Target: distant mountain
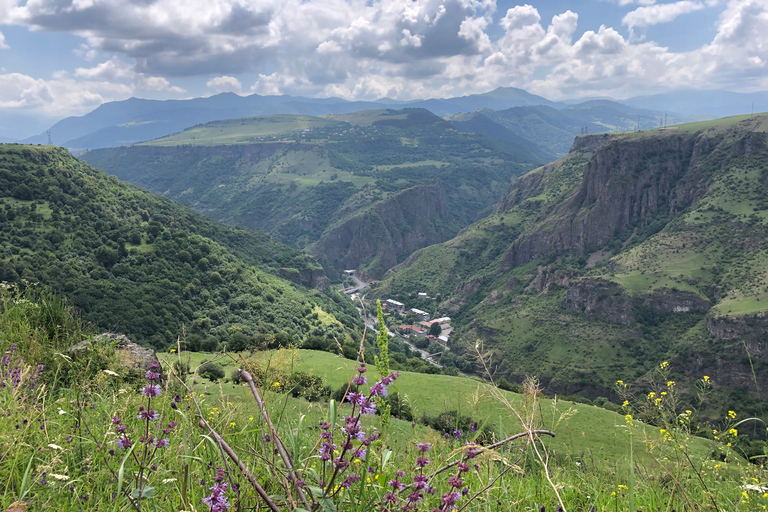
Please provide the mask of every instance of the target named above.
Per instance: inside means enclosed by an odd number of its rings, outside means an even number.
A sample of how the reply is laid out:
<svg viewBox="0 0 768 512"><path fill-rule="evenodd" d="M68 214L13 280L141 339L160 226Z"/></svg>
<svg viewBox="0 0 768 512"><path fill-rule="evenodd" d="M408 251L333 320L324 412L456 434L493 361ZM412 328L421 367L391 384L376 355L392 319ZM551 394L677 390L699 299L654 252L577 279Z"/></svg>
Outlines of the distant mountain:
<svg viewBox="0 0 768 512"><path fill-rule="evenodd" d="M4 137L0 135L0 143L12 143L17 142L19 141L6 137Z"/></svg>
<svg viewBox="0 0 768 512"><path fill-rule="evenodd" d="M405 102L386 99L379 101L348 101L338 98L313 98L286 96L240 96L233 93L224 93L210 97L185 100L151 100L132 98L127 100L106 103L84 116L66 118L50 127L52 142L76 150L121 146L152 139L180 131L188 127L217 120L274 114L288 114L321 115L347 113L368 109L380 109L384 103L387 107L425 108L439 115L470 111L486 108L497 110L526 105L558 105L548 100L515 88L500 88L485 94L471 95L457 98L424 100ZM22 141L29 144L48 143L48 136L44 133Z"/></svg>
<svg viewBox="0 0 768 512"><path fill-rule="evenodd" d="M768 112L768 92L739 93L717 90L683 90L659 94L633 97L622 101L626 105L638 108L650 109L656 111L692 115L708 116L712 118L751 113Z"/></svg>
<svg viewBox="0 0 768 512"><path fill-rule="evenodd" d="M568 152L576 136L586 133L629 131L658 127L665 114L642 109L633 108L614 101L602 100L591 100L579 104L556 108L544 105L519 107L498 111L484 110L467 114L459 114L447 117L457 129L478 133L496 140L526 144L540 152L560 156ZM668 123L677 122L681 118L668 118Z"/></svg>
<svg viewBox="0 0 768 512"><path fill-rule="evenodd" d="M343 269L358 268L376 279L417 249L449 239L467 225L488 214L514 178L549 159L527 141L501 143L476 134L457 131L450 123L426 110L410 108L398 110L378 109L321 117L286 114L214 121L145 143L125 147L90 150L80 158L121 178L186 204L216 220L268 232L285 243L304 250L317 257L332 277L340 276Z"/></svg>
<svg viewBox="0 0 768 512"><path fill-rule="evenodd" d="M451 350L442 362L466 370L473 369L478 341L496 375L517 383L529 374L538 376L548 392L617 398L613 389L618 378L638 389L644 389L662 361L669 361L679 378L680 392L695 395L697 382L705 375L717 375L717 392L738 396L745 414L765 414L768 389L757 386L753 376L764 373L768 359L768 184L768 115L742 116L632 133L578 136L569 155L518 178L491 215L463 230L455 239L419 250L391 271L368 294L384 299L394 299L452 319ZM437 298L432 303L417 300L420 291Z"/></svg>
<svg viewBox="0 0 768 512"><path fill-rule="evenodd" d="M300 343L313 336L326 334L325 342L335 345L334 336L346 337L360 331L360 321L351 302L334 291L319 292L328 286L321 267L314 259L261 233L220 225L179 204L128 184L76 160L65 149L49 146L0 145L0 281L39 283L63 296L82 313L84 319L100 329L123 333L136 340L162 349L180 338L198 349L209 350L235 333L247 337L275 335L286 343Z"/></svg>

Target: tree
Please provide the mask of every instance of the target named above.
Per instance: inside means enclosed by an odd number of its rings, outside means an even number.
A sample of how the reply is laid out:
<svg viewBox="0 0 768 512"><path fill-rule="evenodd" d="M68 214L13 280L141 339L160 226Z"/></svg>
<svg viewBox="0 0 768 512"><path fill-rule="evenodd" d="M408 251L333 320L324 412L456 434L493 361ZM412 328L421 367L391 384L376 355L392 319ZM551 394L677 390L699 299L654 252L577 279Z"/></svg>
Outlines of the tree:
<svg viewBox="0 0 768 512"><path fill-rule="evenodd" d="M430 335L434 336L438 336L442 333L442 329L439 323L435 322L431 324L430 329Z"/></svg>

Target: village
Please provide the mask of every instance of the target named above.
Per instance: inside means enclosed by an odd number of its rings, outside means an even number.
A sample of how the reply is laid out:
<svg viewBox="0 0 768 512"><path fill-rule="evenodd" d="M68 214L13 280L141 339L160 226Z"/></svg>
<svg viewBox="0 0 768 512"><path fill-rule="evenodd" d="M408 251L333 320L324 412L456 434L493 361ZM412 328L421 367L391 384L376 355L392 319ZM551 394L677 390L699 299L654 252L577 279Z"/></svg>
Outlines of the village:
<svg viewBox="0 0 768 512"><path fill-rule="evenodd" d="M430 314L418 308L407 309L404 303L391 299L387 299L381 303L386 316L395 315L411 323L400 323L393 325L401 335L408 337L415 337L414 344L420 348L427 348L434 343L440 344L444 350L448 348L449 338L452 330L449 317L430 318ZM418 293L418 300L428 300L429 298L426 293Z"/></svg>

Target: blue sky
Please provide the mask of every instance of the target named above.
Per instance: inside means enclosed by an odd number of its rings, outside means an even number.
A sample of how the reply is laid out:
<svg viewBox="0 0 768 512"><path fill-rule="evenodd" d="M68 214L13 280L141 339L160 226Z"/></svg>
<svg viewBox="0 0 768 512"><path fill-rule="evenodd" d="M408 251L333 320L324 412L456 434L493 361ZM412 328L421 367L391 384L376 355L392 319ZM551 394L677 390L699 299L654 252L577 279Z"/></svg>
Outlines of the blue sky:
<svg viewBox="0 0 768 512"><path fill-rule="evenodd" d="M342 97L353 99L446 97L487 91L500 86L519 87L554 100L598 96L621 98L687 88L722 89L744 92L768 89L768 0L549 0L521 3L504 0L0 0L0 135L19 137L38 132L56 118L87 113L102 103L132 97L187 98L224 92Z"/></svg>

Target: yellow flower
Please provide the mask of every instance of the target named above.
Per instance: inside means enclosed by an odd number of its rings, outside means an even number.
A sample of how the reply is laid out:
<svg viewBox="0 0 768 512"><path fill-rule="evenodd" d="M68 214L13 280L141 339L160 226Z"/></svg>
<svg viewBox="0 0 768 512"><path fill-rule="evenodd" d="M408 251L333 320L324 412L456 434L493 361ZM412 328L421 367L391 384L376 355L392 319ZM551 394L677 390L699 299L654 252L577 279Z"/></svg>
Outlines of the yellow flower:
<svg viewBox="0 0 768 512"><path fill-rule="evenodd" d="M675 382L670 380L670 381L667 382L667 387L670 388L674 387L675 383Z"/></svg>
<svg viewBox="0 0 768 512"><path fill-rule="evenodd" d="M656 395L655 392L650 392L648 395L648 399L654 399Z"/></svg>
<svg viewBox="0 0 768 512"><path fill-rule="evenodd" d="M249 421L253 421L255 419L252 417L253 416L249 417Z"/></svg>
<svg viewBox="0 0 768 512"><path fill-rule="evenodd" d="M614 496L616 496L616 492L614 490L612 493L612 496L616 497Z"/></svg>
<svg viewBox="0 0 768 512"><path fill-rule="evenodd" d="M738 433L737 429L733 428L730 428L728 432L730 435L737 436L738 434Z"/></svg>
<svg viewBox="0 0 768 512"><path fill-rule="evenodd" d="M669 365L668 361L665 361L661 363L660 366L661 369L666 369L670 366Z"/></svg>
<svg viewBox="0 0 768 512"><path fill-rule="evenodd" d="M616 383L617 386L624 386L624 384L623 380L617 380Z"/></svg>
<svg viewBox="0 0 768 512"><path fill-rule="evenodd" d="M278 382L276 382L272 385L275 387L279 387L282 385Z"/></svg>
<svg viewBox="0 0 768 512"><path fill-rule="evenodd" d="M629 401L625 400L622 405L622 407L628 407L630 405Z"/></svg>
<svg viewBox="0 0 768 512"><path fill-rule="evenodd" d="M666 396L667 394L667 392L666 391L662 391L660 394L663 396Z"/></svg>
<svg viewBox="0 0 768 512"><path fill-rule="evenodd" d="M734 411L730 410L728 411L728 415L731 419L735 419L736 417L736 413Z"/></svg>
<svg viewBox="0 0 768 512"><path fill-rule="evenodd" d="M709 382L710 378L710 377L705 375L703 378L704 383L705 382Z"/></svg>
<svg viewBox="0 0 768 512"><path fill-rule="evenodd" d="M172 348L171 348L169 352L170 353L175 353L176 350Z"/></svg>
<svg viewBox="0 0 768 512"><path fill-rule="evenodd" d="M618 489L622 490L626 490L629 488L626 485L620 484L618 485Z"/></svg>
<svg viewBox="0 0 768 512"><path fill-rule="evenodd" d="M368 482L366 483L371 483L371 480L369 476L366 480Z"/></svg>
<svg viewBox="0 0 768 512"><path fill-rule="evenodd" d="M230 425L230 427L235 427L236 425L236 423L235 422L231 422Z"/></svg>

